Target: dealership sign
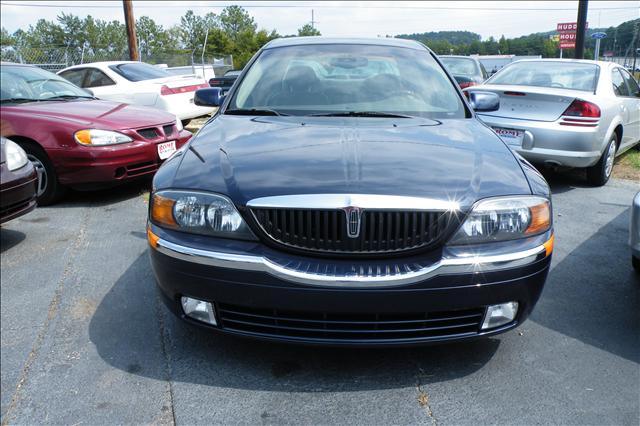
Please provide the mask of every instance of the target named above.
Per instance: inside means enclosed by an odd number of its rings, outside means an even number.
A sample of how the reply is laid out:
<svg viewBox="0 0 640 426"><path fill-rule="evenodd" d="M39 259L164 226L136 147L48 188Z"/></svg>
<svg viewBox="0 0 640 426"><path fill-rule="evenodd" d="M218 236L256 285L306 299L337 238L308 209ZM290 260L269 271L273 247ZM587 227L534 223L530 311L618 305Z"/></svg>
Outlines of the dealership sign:
<svg viewBox="0 0 640 426"><path fill-rule="evenodd" d="M557 32L559 33L560 49L575 48L576 33L578 25L574 22L569 23L557 23ZM588 28L588 22L585 27Z"/></svg>

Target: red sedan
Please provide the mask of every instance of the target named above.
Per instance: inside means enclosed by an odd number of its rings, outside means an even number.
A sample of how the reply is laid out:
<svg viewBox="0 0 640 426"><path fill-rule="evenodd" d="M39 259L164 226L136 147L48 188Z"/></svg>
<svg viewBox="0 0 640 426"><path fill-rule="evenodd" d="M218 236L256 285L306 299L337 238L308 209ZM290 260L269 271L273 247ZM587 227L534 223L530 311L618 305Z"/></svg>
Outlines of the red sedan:
<svg viewBox="0 0 640 426"><path fill-rule="evenodd" d="M51 204L60 198L66 187L85 189L108 186L154 173L162 162L189 140L191 133L183 129L180 120L166 112L150 108L100 100L57 75L33 66L3 63L0 68L1 135L10 138L23 148L39 173L38 205Z"/></svg>

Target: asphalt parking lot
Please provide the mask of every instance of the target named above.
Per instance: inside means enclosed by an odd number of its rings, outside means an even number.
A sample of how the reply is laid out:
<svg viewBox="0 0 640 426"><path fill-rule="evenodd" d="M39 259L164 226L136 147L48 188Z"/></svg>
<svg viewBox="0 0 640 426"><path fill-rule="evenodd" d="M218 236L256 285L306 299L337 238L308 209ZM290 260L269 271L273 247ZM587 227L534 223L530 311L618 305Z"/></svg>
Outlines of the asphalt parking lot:
<svg viewBox="0 0 640 426"><path fill-rule="evenodd" d="M627 243L631 199L640 186L634 181L612 180L606 187L590 188L571 175L548 175L554 194L556 249L547 285L532 317L518 329L497 337L469 343L406 349L360 350L312 348L269 344L215 335L178 322L158 300L146 251L145 224L149 181L107 191L71 194L62 204L38 210L1 227L1 404L2 424L210 423L293 424L339 423L344 424L638 424L640 412L640 282L632 271Z"/></svg>

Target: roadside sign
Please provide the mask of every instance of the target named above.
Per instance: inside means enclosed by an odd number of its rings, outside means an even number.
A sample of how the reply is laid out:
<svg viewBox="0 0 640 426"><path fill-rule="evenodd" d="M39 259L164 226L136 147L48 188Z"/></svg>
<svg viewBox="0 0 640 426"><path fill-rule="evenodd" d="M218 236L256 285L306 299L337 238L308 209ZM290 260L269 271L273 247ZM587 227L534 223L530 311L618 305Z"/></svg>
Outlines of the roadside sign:
<svg viewBox="0 0 640 426"><path fill-rule="evenodd" d="M576 38L576 34L574 33L560 33L559 36L559 40L562 41L568 41L575 42Z"/></svg>
<svg viewBox="0 0 640 426"><path fill-rule="evenodd" d="M559 49L564 49L575 48L575 41L571 42L561 42L559 46L561 48Z"/></svg>
<svg viewBox="0 0 640 426"><path fill-rule="evenodd" d="M557 32L561 33L566 32L571 32L575 33L577 30L577 22L573 22L569 23L558 23L557 26ZM587 21L585 29L586 28L588 28L588 23Z"/></svg>
<svg viewBox="0 0 640 426"><path fill-rule="evenodd" d="M606 33L602 32L596 32L591 35L591 38L596 39L602 39L606 37L607 36Z"/></svg>

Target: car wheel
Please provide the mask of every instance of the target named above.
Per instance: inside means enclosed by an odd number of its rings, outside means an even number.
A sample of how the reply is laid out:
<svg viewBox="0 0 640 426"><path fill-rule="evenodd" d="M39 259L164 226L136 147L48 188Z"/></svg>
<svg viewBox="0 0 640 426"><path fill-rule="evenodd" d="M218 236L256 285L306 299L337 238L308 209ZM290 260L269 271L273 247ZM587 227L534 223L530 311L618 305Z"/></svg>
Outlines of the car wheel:
<svg viewBox="0 0 640 426"><path fill-rule="evenodd" d="M184 127L186 127L191 121L191 119L184 119L186 120L181 120L183 128Z"/></svg>
<svg viewBox="0 0 640 426"><path fill-rule="evenodd" d="M38 205L43 206L52 204L59 200L64 193L65 189L58 181L56 173L50 160L42 148L34 144L26 144L21 145L27 154L27 158L31 161L38 174L38 178L37 201Z"/></svg>
<svg viewBox="0 0 640 426"><path fill-rule="evenodd" d="M633 256L632 257L632 263L634 270L635 268L636 273L640 274L640 258Z"/></svg>
<svg viewBox="0 0 640 426"><path fill-rule="evenodd" d="M602 186L607 183L612 173L617 147L617 135L614 133L606 147L604 152L598 162L594 166L587 168L587 179L590 184L596 186Z"/></svg>

